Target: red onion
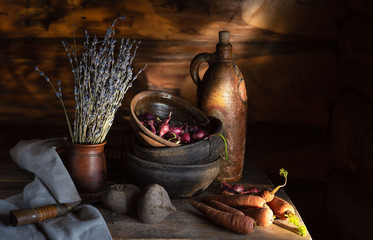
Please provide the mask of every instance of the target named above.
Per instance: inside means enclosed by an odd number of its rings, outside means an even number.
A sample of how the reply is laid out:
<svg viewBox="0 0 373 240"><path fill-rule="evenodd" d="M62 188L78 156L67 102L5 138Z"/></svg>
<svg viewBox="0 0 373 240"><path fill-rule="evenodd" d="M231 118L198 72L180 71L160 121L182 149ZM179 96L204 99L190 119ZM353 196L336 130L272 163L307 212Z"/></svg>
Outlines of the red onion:
<svg viewBox="0 0 373 240"><path fill-rule="evenodd" d="M243 186L239 185L233 185L232 189L236 192L239 193L243 192L244 190L245 192L245 188Z"/></svg>
<svg viewBox="0 0 373 240"><path fill-rule="evenodd" d="M225 190L231 193L239 194L243 195L241 194L258 193L261 192L255 187L251 187L253 188L248 189L241 185L235 184L236 185L231 185L227 183L223 182L222 185L222 187L225 187L224 192Z"/></svg>
<svg viewBox="0 0 373 240"><path fill-rule="evenodd" d="M170 121L171 117L171 111L167 119L160 125L159 132L159 136L161 137L163 136L169 131L170 127L168 123Z"/></svg>
<svg viewBox="0 0 373 240"><path fill-rule="evenodd" d="M169 122L171 118L171 111L167 118L163 120L158 117L150 113L146 112L146 113L139 115L138 118L142 124L154 133L163 138L173 142L177 141L177 143L189 143L209 137L209 133L211 129L208 129L208 126L201 125L201 126L194 125L190 127L186 123L181 126L170 126Z"/></svg>
<svg viewBox="0 0 373 240"><path fill-rule="evenodd" d="M193 132L197 132L200 128L196 125L194 125L193 127L192 125L191 131Z"/></svg>
<svg viewBox="0 0 373 240"><path fill-rule="evenodd" d="M171 127L169 131L171 133L175 133L177 135L181 134L183 131L184 130L180 127L174 127L176 126L172 127Z"/></svg>
<svg viewBox="0 0 373 240"><path fill-rule="evenodd" d="M148 112L147 112L143 114L142 114L139 116L138 117L139 120L141 121L154 120L155 118L156 117L152 114Z"/></svg>
<svg viewBox="0 0 373 240"><path fill-rule="evenodd" d="M232 189L232 186L229 184L225 182L223 182L220 184L230 189Z"/></svg>
<svg viewBox="0 0 373 240"><path fill-rule="evenodd" d="M203 130L198 130L197 132L193 133L193 136L192 134L193 139L201 139L207 136L207 133Z"/></svg>
<svg viewBox="0 0 373 240"><path fill-rule="evenodd" d="M181 141L185 143L189 143L191 140L191 138L188 132L184 132L181 136Z"/></svg>
<svg viewBox="0 0 373 240"><path fill-rule="evenodd" d="M242 193L242 194L253 193L259 193L260 192L258 188L254 187L251 188L243 192Z"/></svg>

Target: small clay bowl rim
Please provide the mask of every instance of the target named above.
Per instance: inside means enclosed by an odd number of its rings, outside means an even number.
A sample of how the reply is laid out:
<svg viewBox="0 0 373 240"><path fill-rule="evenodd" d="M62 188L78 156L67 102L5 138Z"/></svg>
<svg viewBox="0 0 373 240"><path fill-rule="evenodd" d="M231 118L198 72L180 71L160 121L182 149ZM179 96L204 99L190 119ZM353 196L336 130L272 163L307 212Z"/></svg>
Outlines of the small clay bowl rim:
<svg viewBox="0 0 373 240"><path fill-rule="evenodd" d="M191 109L206 120L205 122L199 124L208 124L209 120L207 116L201 111L196 107L183 98L175 96L169 93L161 91L155 90L148 90L137 93L132 99L130 105L131 123L136 125L132 127L134 127L137 135L141 135L139 137L148 144L154 147L176 147L181 145L162 138L152 132L141 123L138 119L136 115L135 110L136 104L145 98L150 97L158 97L167 99L171 99L183 105L187 108ZM141 132L136 131L136 128L140 128Z"/></svg>

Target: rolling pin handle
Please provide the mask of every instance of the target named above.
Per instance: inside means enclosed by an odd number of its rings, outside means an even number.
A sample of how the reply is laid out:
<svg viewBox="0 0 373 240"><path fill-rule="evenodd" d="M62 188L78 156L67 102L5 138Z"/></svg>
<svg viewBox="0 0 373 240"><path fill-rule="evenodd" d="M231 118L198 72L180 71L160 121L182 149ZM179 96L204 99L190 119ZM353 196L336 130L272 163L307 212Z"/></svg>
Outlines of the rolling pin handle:
<svg viewBox="0 0 373 240"><path fill-rule="evenodd" d="M52 204L54 205L49 205L41 207L35 208L22 209L12 210L10 211L9 216L10 224L14 226L17 226L29 224L40 222L44 220L56 217L66 215L70 210L71 212L72 206L69 204Z"/></svg>

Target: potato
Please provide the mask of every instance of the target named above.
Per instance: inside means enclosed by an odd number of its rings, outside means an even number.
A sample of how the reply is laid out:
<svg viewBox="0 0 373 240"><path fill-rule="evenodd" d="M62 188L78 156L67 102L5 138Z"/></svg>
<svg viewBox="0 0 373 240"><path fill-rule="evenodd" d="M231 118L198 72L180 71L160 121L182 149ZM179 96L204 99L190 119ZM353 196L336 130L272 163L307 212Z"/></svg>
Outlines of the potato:
<svg viewBox="0 0 373 240"><path fill-rule="evenodd" d="M117 213L128 213L136 210L137 202L141 194L141 190L137 186L130 184L114 184L109 187L103 194L103 202L106 207L113 211Z"/></svg>
<svg viewBox="0 0 373 240"><path fill-rule="evenodd" d="M176 212L176 208L172 204L168 195L167 191L161 186L157 184L151 184L146 186L141 195L138 202L138 216L140 221L146 223L157 223L161 221L167 217L171 213Z"/></svg>

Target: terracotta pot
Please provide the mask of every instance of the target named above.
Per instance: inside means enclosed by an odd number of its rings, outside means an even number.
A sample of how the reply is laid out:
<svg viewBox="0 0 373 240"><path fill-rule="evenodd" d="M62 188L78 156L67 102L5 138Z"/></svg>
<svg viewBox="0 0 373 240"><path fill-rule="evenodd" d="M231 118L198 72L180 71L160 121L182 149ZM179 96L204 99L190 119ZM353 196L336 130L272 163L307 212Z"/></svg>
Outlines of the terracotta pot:
<svg viewBox="0 0 373 240"><path fill-rule="evenodd" d="M106 141L100 144L74 144L69 141L67 145L66 158L66 167L71 177L74 182L77 189L80 193L90 193L97 192L101 190L105 187L105 183L107 178L107 173L106 160L104 150Z"/></svg>

